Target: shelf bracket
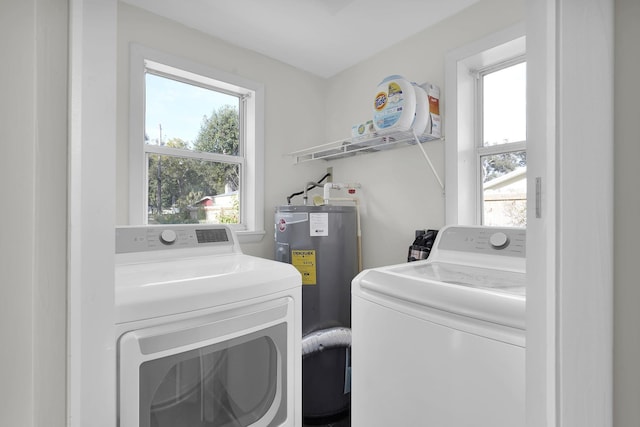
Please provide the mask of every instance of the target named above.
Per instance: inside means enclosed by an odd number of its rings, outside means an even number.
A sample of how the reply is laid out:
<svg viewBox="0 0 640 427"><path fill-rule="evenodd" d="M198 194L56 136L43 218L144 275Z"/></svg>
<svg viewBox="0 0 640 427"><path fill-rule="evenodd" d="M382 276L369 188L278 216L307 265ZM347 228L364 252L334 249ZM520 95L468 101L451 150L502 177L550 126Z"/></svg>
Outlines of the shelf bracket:
<svg viewBox="0 0 640 427"><path fill-rule="evenodd" d="M426 152L415 132L412 132L415 141L417 146L419 147L423 154L432 172L439 184L443 191L444 191L444 184L434 167L430 159L430 158Z"/></svg>

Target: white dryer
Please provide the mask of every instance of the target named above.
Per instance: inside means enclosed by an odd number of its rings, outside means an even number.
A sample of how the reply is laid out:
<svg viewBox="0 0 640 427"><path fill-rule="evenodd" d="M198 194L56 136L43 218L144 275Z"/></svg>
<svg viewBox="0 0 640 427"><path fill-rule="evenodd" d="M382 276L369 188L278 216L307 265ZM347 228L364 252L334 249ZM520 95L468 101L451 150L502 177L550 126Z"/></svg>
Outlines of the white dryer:
<svg viewBox="0 0 640 427"><path fill-rule="evenodd" d="M525 425L525 229L451 226L440 230L428 260L362 271L352 283L352 426L357 427L415 426L460 427L519 427Z"/></svg>
<svg viewBox="0 0 640 427"><path fill-rule="evenodd" d="M116 251L115 283L118 368L118 427L172 427L301 426L301 275L290 265L243 254L232 231L224 225L163 225L138 227L120 227L116 229Z"/></svg>

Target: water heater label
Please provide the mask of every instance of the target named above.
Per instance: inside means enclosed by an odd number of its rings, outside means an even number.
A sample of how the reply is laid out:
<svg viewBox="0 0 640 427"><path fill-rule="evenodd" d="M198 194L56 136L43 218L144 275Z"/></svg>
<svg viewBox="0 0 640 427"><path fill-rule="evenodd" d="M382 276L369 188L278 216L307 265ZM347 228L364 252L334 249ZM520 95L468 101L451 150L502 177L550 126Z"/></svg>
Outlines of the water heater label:
<svg viewBox="0 0 640 427"><path fill-rule="evenodd" d="M316 285L316 250L291 250L291 257L292 265L302 274L302 285Z"/></svg>
<svg viewBox="0 0 640 427"><path fill-rule="evenodd" d="M310 213L309 221L310 231L310 236L329 236L329 229L328 213Z"/></svg>

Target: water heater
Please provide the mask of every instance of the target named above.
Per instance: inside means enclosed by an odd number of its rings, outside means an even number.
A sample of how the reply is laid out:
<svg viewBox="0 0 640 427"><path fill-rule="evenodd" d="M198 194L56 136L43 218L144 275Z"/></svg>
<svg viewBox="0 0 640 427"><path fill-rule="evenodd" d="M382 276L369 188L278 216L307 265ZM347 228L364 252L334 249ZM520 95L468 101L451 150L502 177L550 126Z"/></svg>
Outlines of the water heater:
<svg viewBox="0 0 640 427"><path fill-rule="evenodd" d="M340 419L348 413L350 405L350 366L351 282L358 272L357 216L356 207L334 205L312 206L285 205L275 208L275 260L292 264L301 272L303 286L302 319L303 339L303 416L306 421L314 424ZM350 334L345 339L345 331Z"/></svg>

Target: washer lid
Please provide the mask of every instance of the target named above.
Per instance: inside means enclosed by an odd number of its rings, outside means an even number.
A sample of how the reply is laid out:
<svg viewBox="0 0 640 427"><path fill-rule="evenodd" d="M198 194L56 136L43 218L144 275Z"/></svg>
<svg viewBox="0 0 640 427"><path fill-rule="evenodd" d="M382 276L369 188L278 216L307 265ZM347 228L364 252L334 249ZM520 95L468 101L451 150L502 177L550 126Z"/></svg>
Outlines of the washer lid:
<svg viewBox="0 0 640 427"><path fill-rule="evenodd" d="M422 278L451 284L489 290L523 296L526 296L526 277L523 273L501 270L469 266L437 262L430 263L420 263L416 265L412 265L402 268L401 266L397 271L402 274L406 274L415 275Z"/></svg>
<svg viewBox="0 0 640 427"><path fill-rule="evenodd" d="M128 263L116 265L115 278L116 323L121 323L159 317L224 305L287 290L301 286L301 275L292 265L242 254L234 254L201 256L151 262Z"/></svg>
<svg viewBox="0 0 640 427"><path fill-rule="evenodd" d="M354 279L354 293L366 297L366 293L373 293L402 300L419 305L489 322L524 330L525 324L526 289L525 284L526 277L523 273L444 263L426 262L417 262L367 270Z"/></svg>

